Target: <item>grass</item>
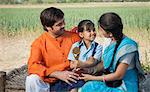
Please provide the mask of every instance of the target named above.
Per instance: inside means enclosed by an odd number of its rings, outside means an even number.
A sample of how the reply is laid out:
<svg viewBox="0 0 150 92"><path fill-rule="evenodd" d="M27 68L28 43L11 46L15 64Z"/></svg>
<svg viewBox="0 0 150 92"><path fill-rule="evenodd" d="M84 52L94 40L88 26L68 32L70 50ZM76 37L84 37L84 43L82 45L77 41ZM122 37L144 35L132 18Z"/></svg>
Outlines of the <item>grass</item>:
<svg viewBox="0 0 150 92"><path fill-rule="evenodd" d="M73 26L78 24L79 22L80 21L84 19L90 19L95 22L96 25L98 20L99 16L106 12L115 12L119 14L122 18L125 27L133 28L137 28L142 29L144 28L149 30L150 24L150 18L149 20L150 12L150 7L132 7L132 10L131 7L93 7L89 7L85 8L62 8L65 14L65 19L67 24L66 27L67 29L71 29ZM44 9L42 8L1 8L0 11L1 15L0 16L1 20L0 21L0 27L2 31L9 31L7 32L20 31L23 27L23 29L27 29L27 31L31 31L36 28L41 28L40 19L39 20L40 12Z"/></svg>

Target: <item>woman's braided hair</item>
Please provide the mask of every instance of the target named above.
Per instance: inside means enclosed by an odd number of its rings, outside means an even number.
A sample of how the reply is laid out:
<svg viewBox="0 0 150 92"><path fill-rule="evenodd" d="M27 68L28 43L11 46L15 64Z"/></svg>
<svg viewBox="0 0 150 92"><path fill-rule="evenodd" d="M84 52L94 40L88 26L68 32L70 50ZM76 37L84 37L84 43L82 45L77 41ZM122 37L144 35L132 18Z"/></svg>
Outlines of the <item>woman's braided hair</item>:
<svg viewBox="0 0 150 92"><path fill-rule="evenodd" d="M102 15L98 21L99 26L105 30L107 32L113 33L112 34L113 36L117 42L115 47L112 59L112 63L114 60L115 54L120 43L121 43L123 36L122 29L123 31L123 25L121 19L118 14L111 12L107 13L106 13Z"/></svg>

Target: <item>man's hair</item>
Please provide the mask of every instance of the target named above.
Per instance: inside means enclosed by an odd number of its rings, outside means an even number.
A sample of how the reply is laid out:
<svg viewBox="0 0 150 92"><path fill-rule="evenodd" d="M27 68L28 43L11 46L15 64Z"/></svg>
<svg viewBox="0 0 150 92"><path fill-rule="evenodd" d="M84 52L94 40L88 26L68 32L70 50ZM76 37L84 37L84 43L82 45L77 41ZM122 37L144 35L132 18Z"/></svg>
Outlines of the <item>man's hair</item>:
<svg viewBox="0 0 150 92"><path fill-rule="evenodd" d="M45 28L47 27L51 27L58 21L62 19L63 19L64 15L63 11L59 9L54 7L49 7L51 8L47 8L42 11L40 17L41 22L43 26L43 28L45 31L49 31Z"/></svg>

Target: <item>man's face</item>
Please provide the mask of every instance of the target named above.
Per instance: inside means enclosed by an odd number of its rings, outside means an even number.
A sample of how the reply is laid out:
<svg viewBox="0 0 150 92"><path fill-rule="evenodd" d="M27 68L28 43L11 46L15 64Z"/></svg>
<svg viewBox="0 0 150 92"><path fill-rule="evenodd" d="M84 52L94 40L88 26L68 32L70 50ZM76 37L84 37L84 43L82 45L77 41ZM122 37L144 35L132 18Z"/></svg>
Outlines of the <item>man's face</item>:
<svg viewBox="0 0 150 92"><path fill-rule="evenodd" d="M55 23L50 29L50 27L46 27L48 28L48 31L52 36L57 37L63 34L65 29L65 23L64 18L60 20Z"/></svg>

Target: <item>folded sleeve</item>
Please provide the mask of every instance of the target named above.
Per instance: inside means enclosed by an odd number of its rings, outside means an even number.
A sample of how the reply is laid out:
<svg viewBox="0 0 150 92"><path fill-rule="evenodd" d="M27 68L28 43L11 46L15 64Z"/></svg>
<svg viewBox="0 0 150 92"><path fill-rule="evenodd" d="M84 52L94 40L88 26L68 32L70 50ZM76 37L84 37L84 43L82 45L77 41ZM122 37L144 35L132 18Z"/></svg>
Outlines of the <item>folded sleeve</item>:
<svg viewBox="0 0 150 92"><path fill-rule="evenodd" d="M53 66L51 66L51 67L46 69L45 76L47 76L53 72L58 71L64 71L62 70L67 69L65 68L69 66L69 61L68 61L64 62L64 63Z"/></svg>
<svg viewBox="0 0 150 92"><path fill-rule="evenodd" d="M132 53L127 54L120 58L119 62L124 63L129 65L128 69L133 69L135 66L135 61L134 63L135 59L134 61L135 53L134 52Z"/></svg>
<svg viewBox="0 0 150 92"><path fill-rule="evenodd" d="M129 65L134 58L135 54L136 53L130 53L125 55L124 55L119 61L123 63L125 63Z"/></svg>
<svg viewBox="0 0 150 92"><path fill-rule="evenodd" d="M98 45L96 49L96 53L94 54L94 58L98 60L99 62L101 60L103 48L101 45Z"/></svg>
<svg viewBox="0 0 150 92"><path fill-rule="evenodd" d="M45 75L46 67L44 66L44 62L42 62L43 57L42 56L41 49L39 48L39 44L33 44L31 47L31 51L29 60L28 61L28 73L31 74L36 74L40 76L40 77L44 77Z"/></svg>

